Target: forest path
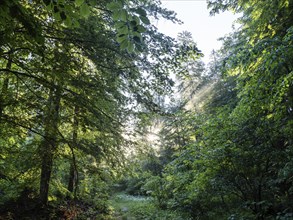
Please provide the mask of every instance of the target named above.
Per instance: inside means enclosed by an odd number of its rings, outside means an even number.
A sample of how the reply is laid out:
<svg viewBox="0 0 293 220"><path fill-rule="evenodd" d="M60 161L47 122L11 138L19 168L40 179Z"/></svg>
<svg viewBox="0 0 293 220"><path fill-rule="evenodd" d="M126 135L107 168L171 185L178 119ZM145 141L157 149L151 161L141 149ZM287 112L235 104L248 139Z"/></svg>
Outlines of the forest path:
<svg viewBox="0 0 293 220"><path fill-rule="evenodd" d="M180 215L181 214L174 211L159 209L155 204L154 200L150 197L140 196L134 196L128 195L124 192L120 192L113 195L110 200L111 205L114 210L113 219L118 220L187 220L191 219Z"/></svg>
<svg viewBox="0 0 293 220"><path fill-rule="evenodd" d="M151 199L147 197L139 196L134 196L128 195L124 193L118 193L114 195L111 197L110 202L114 209L114 219L121 220L131 220L142 219L146 219L149 214L148 212L151 205Z"/></svg>

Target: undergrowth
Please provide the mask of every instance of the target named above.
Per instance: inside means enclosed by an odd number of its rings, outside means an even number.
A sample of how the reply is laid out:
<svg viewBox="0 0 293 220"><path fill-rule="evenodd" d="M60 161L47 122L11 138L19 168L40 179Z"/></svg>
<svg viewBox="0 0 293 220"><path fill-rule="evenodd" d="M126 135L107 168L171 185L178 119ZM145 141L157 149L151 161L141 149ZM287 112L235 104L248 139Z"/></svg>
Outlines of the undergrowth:
<svg viewBox="0 0 293 220"><path fill-rule="evenodd" d="M110 203L115 211L114 216L115 219L130 220L168 220L187 220L187 218L183 218L180 213L170 210L162 210L155 206L155 205L151 198L147 197L137 196L133 196L127 195L123 193L119 193L114 195L111 199Z"/></svg>

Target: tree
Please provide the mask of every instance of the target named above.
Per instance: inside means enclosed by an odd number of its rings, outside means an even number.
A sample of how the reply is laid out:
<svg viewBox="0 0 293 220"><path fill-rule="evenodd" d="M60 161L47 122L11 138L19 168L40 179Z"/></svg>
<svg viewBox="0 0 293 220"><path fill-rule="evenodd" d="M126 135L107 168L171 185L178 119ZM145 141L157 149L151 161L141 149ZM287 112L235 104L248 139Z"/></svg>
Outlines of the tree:
<svg viewBox="0 0 293 220"><path fill-rule="evenodd" d="M1 102L1 140L4 144L3 156L5 165L15 163L11 168L6 170L2 175L9 181L15 173L19 172L17 159L12 156L7 156L12 142L18 146L17 153L27 161L29 157L36 158L37 164L28 163L23 175L16 178L20 185L22 176L27 175L34 181L40 177L39 194L41 204L46 205L48 198L50 182L57 155L63 150L62 156L69 159L72 165L67 182L69 191L74 191L74 176L78 175L78 160L75 155L90 155L94 157L100 162L102 157L110 165L121 163L122 158L118 157L126 140L122 137L124 125L127 121L128 116L132 111L129 107L134 103L151 111L160 111L152 96L170 90L171 81L168 76L170 68L175 67L178 60L184 58L175 42L170 38L158 33L156 29L149 24L148 16L156 16L160 14L164 17L174 20L173 13L163 9L155 2L149 2L143 6L138 2L113 2L108 4L100 2L67 1L39 1L33 2L3 1L1 9L1 33L3 32L1 46ZM186 52L197 53L193 48L187 48ZM156 13L152 11L153 7L157 8ZM27 185L26 179L22 184ZM118 4L124 8L117 8ZM25 167L20 161L20 166ZM36 171L33 175L32 170Z"/></svg>
<svg viewBox="0 0 293 220"><path fill-rule="evenodd" d="M203 110L198 114L191 114L187 123L191 128L188 132L182 132L195 139L183 142L180 150L165 167L163 174L163 190L168 195L165 199L168 207L186 212L194 218L209 219L243 218L248 219L291 218L292 214L292 172L287 172L292 163L291 157L292 153L292 68L291 62L292 56L292 1L271 1L266 3L257 1L235 1L208 1L212 13L230 9L243 13L241 20L242 27L223 39L224 46L216 55L212 68L211 80L215 83L211 94L205 96L205 102ZM170 142L171 148L177 144ZM183 124L182 119L179 124Z"/></svg>

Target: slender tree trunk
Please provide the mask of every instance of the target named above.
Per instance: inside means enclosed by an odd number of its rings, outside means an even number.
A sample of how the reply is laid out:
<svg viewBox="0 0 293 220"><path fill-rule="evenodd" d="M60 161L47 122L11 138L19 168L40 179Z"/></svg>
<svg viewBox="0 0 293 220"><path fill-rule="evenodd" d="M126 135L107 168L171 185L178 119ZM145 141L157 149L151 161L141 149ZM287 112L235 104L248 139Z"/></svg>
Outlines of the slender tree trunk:
<svg viewBox="0 0 293 220"><path fill-rule="evenodd" d="M4 79L3 84L1 91L0 98L0 122L2 119L3 111L5 107L7 101L8 93L7 95L9 83L9 78L7 75ZM10 70L11 68L12 62L10 58L9 58L8 62L6 66L6 69Z"/></svg>
<svg viewBox="0 0 293 220"><path fill-rule="evenodd" d="M68 189L70 192L74 192L74 193L76 197L76 190L78 182L78 173L77 169L75 156L74 152L74 148L77 146L77 142L78 124L78 119L79 107L77 106L75 106L74 111L73 125L72 144L70 148L71 148L72 154L72 160L70 166L69 178L68 185Z"/></svg>
<svg viewBox="0 0 293 220"><path fill-rule="evenodd" d="M73 163L71 161L70 166L69 176L68 187L68 191L72 192L74 191L75 183L74 185L75 181L75 177L76 179L75 172L75 171Z"/></svg>
<svg viewBox="0 0 293 220"><path fill-rule="evenodd" d="M51 88L48 101L47 110L45 118L44 129L45 137L41 144L40 148L40 152L42 161L41 169L40 190L40 201L42 205L47 205L49 188L49 184L51 176L53 161L54 154L57 147L57 133L58 125L59 113L61 94L60 89L56 88Z"/></svg>

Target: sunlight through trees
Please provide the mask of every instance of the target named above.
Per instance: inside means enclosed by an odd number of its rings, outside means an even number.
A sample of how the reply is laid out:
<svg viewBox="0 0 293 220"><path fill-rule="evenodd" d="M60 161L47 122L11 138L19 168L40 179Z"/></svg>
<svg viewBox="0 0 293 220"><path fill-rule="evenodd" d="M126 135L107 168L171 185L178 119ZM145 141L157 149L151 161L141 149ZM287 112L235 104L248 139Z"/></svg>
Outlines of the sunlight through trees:
<svg viewBox="0 0 293 220"><path fill-rule="evenodd" d="M243 1L207 1L211 15L227 10L242 13L239 19L240 27L222 39L223 47L213 53L213 60L206 66L202 61L202 55L188 30L181 32L175 40L159 32L151 21L161 18L180 23L173 12L161 7L160 1L155 0L105 1L81 0L51 0L29 1L5 0L0 3L0 219L118 219L122 218L155 219L293 219L293 148L293 74L292 70L293 46L293 0Z"/></svg>

